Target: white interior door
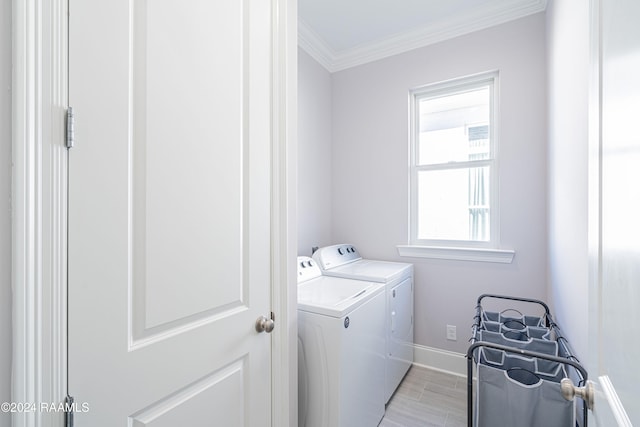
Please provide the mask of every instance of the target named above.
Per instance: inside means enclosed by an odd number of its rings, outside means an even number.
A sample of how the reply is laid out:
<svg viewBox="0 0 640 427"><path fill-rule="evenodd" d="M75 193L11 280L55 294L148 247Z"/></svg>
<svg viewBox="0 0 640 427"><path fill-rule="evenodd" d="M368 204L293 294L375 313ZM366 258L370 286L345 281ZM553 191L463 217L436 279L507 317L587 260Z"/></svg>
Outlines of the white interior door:
<svg viewBox="0 0 640 427"><path fill-rule="evenodd" d="M270 314L271 262L270 243L271 161L271 110L272 6L270 0L70 0L70 103L75 113L76 146L70 150L69 237L69 393L89 410L75 414L77 426L263 426L271 424L271 336L254 329L257 317Z"/></svg>
<svg viewBox="0 0 640 427"><path fill-rule="evenodd" d="M592 139L591 191L592 195L591 265L592 275L590 294L592 305L590 316L590 377L598 382L592 426L628 426L640 424L640 370L637 365L640 358L640 342L636 337L640 321L640 293L638 285L640 281L640 222L637 217L640 206L640 140L637 123L637 114L640 109L640 26L640 3L635 0L595 0L591 2L593 41L592 68L595 76L592 97L592 109L596 114L590 118L595 124Z"/></svg>

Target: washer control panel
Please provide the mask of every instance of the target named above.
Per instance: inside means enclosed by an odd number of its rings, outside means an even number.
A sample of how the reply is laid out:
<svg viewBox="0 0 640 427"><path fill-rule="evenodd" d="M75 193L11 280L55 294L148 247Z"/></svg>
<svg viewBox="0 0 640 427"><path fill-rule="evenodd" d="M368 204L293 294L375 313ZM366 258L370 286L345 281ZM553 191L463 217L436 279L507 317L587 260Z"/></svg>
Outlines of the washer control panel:
<svg viewBox="0 0 640 427"><path fill-rule="evenodd" d="M307 256L298 256L297 261L298 283L304 282L318 277L322 275L320 268L315 260Z"/></svg>
<svg viewBox="0 0 640 427"><path fill-rule="evenodd" d="M332 268L362 259L362 258L356 248L350 244L340 244L338 245L329 246L318 249L313 255L313 258L318 262L323 270L328 270Z"/></svg>

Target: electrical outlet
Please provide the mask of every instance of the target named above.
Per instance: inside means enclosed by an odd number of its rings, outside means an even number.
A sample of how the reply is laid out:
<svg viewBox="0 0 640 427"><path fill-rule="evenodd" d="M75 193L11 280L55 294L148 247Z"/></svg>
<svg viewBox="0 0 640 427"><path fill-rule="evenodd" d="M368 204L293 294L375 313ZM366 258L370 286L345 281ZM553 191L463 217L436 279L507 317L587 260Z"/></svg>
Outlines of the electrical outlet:
<svg viewBox="0 0 640 427"><path fill-rule="evenodd" d="M457 341L456 328L456 326L454 325L447 325L446 328L446 336L447 340Z"/></svg>

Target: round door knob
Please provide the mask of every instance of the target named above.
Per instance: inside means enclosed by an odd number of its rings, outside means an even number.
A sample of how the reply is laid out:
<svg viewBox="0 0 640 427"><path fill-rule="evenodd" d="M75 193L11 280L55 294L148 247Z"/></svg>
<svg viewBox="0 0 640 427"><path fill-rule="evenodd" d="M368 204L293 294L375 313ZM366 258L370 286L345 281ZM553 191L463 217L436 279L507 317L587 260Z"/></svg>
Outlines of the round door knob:
<svg viewBox="0 0 640 427"><path fill-rule="evenodd" d="M583 387L575 387L571 379L567 378L563 378L561 381L561 392L563 396L566 400L571 401L576 396L578 396L584 400L588 409L593 409L594 405L595 393L595 389L593 384L591 381L587 381L586 385Z"/></svg>
<svg viewBox="0 0 640 427"><path fill-rule="evenodd" d="M256 321L255 326L257 332L264 332L268 333L272 332L275 326L274 321L271 319L264 316L260 316Z"/></svg>

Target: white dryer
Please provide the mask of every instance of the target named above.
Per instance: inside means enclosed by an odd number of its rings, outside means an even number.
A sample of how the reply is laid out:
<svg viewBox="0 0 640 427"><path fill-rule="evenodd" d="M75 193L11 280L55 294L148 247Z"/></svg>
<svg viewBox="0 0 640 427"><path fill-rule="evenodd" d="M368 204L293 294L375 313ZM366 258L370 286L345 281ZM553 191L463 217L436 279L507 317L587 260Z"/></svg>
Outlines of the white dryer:
<svg viewBox="0 0 640 427"><path fill-rule="evenodd" d="M385 413L384 386L385 341L383 312L385 307L384 285L379 283L324 276L316 263L310 257L298 257L298 326L299 348L299 427L369 427L378 425Z"/></svg>
<svg viewBox="0 0 640 427"><path fill-rule="evenodd" d="M358 251L352 244L340 244L321 248L313 254L313 259L317 261L321 268L324 275L386 284L385 325L386 334L385 341L385 403L389 400L414 361L413 353L414 329L413 322L414 293L413 284L413 265L409 263L404 263L362 259Z"/></svg>

